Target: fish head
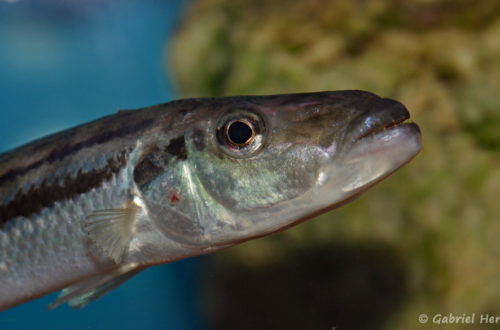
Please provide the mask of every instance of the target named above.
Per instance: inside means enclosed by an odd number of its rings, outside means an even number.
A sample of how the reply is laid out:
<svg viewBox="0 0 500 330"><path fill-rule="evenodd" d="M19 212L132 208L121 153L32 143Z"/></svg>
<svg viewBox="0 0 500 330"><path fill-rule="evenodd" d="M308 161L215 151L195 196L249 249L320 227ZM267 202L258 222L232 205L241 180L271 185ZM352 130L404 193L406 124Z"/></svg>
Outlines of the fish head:
<svg viewBox="0 0 500 330"><path fill-rule="evenodd" d="M177 172L168 172L159 177L156 186L174 186L179 195L175 198L180 200L174 205L165 202L154 212L165 234L178 242L207 252L218 246L225 247L236 243L282 230L350 201L412 159L421 149L421 135L417 124L407 122L410 114L401 103L361 91L337 91L273 96L223 98L219 102L197 110L197 118L185 131L185 158L175 166ZM156 192L167 190L159 187Z"/></svg>

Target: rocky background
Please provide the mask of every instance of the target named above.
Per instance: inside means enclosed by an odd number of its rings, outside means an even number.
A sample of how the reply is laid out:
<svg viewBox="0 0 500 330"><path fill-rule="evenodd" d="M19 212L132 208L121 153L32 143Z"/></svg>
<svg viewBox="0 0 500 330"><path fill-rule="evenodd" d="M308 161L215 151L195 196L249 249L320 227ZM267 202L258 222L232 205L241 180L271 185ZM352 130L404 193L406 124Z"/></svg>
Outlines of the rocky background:
<svg viewBox="0 0 500 330"><path fill-rule="evenodd" d="M191 5L166 58L175 75L178 88L183 96L216 96L238 94L262 94L349 89L363 89L404 102L423 131L423 150L412 162L352 203L280 234L250 242L218 254L207 260L205 305L208 318L215 329L351 329L390 329L443 328L431 320L435 314L477 314L475 325L455 324L445 328L470 329L493 327L478 321L480 313L500 316L500 2L496 0L467 1L437 0L362 1L280 0L195 0ZM417 319L424 312L431 319L423 326Z"/></svg>

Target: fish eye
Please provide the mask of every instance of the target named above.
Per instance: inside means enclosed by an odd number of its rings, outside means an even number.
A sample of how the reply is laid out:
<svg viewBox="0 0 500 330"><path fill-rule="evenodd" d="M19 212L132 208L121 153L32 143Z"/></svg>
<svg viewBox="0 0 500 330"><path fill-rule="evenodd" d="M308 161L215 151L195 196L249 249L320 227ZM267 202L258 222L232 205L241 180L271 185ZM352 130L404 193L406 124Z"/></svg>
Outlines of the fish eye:
<svg viewBox="0 0 500 330"><path fill-rule="evenodd" d="M252 155L260 149L263 144L265 135L265 127L263 118L255 112L247 110L231 110L222 116L217 126L217 139L222 150L232 156L239 156L239 157Z"/></svg>
<svg viewBox="0 0 500 330"><path fill-rule="evenodd" d="M243 119L244 120L235 120L229 123L226 127L226 135L229 142L239 147L242 147L250 143L254 139L255 135L255 131L253 125L249 122Z"/></svg>

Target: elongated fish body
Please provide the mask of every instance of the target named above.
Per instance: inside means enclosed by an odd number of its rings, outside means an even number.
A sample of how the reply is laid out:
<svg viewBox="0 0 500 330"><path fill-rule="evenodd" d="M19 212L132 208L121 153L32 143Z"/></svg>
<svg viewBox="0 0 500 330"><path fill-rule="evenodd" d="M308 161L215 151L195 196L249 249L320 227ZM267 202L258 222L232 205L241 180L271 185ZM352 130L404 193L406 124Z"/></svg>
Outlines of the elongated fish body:
<svg viewBox="0 0 500 330"><path fill-rule="evenodd" d="M247 240L277 232L351 200L413 158L422 147L418 125L406 122L410 115L401 103L360 91L328 92L265 96L245 96L181 100L138 110L124 111L38 140L0 156L0 310L64 288L60 296L51 307L67 302L74 307L81 307L104 294L146 267L219 250Z"/></svg>

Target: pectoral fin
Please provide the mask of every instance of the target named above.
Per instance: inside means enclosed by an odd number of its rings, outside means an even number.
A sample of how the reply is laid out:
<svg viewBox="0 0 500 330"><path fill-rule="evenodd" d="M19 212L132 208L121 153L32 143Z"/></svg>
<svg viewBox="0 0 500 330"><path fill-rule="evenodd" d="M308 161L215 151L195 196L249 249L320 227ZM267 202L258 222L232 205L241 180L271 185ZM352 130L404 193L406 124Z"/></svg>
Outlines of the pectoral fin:
<svg viewBox="0 0 500 330"><path fill-rule="evenodd" d="M73 308L78 309L82 308L92 301L97 299L114 289L147 267L139 267L135 265L122 265L107 272L96 276L63 289L57 299L48 306L48 310L53 309L66 302L70 306Z"/></svg>
<svg viewBox="0 0 500 330"><path fill-rule="evenodd" d="M96 210L86 218L84 228L90 240L94 244L117 264L121 263L132 238L134 225L140 208L131 201L125 208L119 209L112 209Z"/></svg>

